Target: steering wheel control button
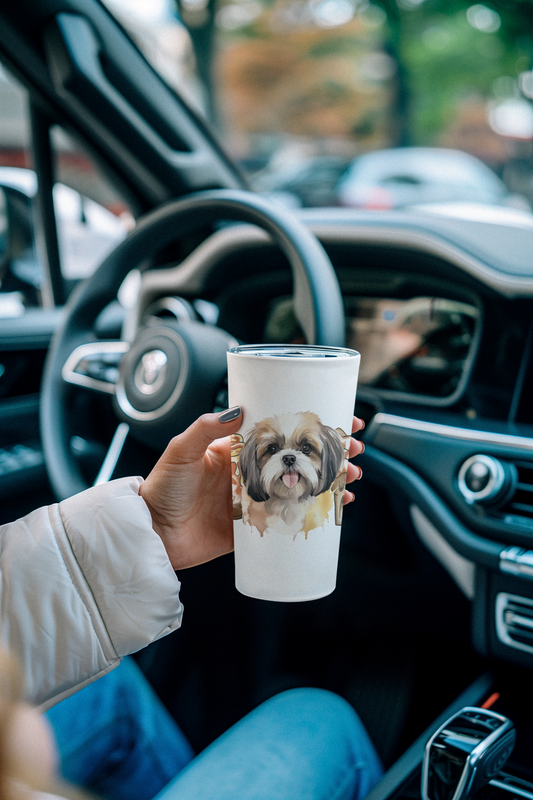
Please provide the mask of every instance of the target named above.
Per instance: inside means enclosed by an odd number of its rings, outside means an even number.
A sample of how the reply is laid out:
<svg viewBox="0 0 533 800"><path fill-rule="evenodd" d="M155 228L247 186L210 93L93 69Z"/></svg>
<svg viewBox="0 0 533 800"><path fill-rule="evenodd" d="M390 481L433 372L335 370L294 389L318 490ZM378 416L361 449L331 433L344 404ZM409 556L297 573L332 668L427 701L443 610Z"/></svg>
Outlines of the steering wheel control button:
<svg viewBox="0 0 533 800"><path fill-rule="evenodd" d="M74 350L66 361L62 370L62 378L68 383L82 386L111 394L115 393L115 385L118 379L120 361L129 348L129 344L121 341L112 342L96 342L79 346Z"/></svg>
<svg viewBox="0 0 533 800"><path fill-rule="evenodd" d="M458 488L466 502L471 505L476 503L488 505L498 502L504 495L511 482L511 470L494 457L482 454L476 454L467 459L459 469L458 478Z"/></svg>

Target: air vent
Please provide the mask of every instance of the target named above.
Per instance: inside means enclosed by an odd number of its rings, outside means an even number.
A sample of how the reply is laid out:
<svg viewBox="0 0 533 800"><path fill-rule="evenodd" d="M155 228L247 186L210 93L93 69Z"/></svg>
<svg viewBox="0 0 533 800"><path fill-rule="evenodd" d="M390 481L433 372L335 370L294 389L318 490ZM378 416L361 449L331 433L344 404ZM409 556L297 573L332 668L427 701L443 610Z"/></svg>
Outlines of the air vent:
<svg viewBox="0 0 533 800"><path fill-rule="evenodd" d="M503 593L499 593L496 598L496 630L498 638L501 642L509 646L526 652L533 653L533 599Z"/></svg>
<svg viewBox="0 0 533 800"><path fill-rule="evenodd" d="M508 501L500 510L505 522L511 524L518 524L530 528L533 532L533 463L529 462L515 462L517 479L513 493L511 497Z"/></svg>

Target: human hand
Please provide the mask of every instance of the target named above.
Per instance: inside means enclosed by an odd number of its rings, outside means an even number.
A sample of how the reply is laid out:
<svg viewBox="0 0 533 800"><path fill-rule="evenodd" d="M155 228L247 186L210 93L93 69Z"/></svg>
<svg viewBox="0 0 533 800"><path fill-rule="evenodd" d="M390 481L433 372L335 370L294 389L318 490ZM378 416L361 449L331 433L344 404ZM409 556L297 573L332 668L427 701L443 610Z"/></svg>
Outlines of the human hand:
<svg viewBox="0 0 533 800"><path fill-rule="evenodd" d="M151 513L153 528L161 537L174 570L184 569L212 560L233 550L233 526L230 457L230 434L237 432L242 422L241 412L238 408L219 414L204 414L181 434L172 439L161 457L139 490Z"/></svg>
<svg viewBox="0 0 533 800"><path fill-rule="evenodd" d="M242 421L239 408L222 414L207 414L202 416L185 431L173 439L139 490L150 511L154 530L160 535L174 570L180 570L209 561L233 550L233 525L231 479L230 444L229 435L238 431ZM360 478L362 473L360 468L349 462L347 476L347 483ZM350 458L365 450L362 443L352 438L350 445ZM362 421L354 417L352 432L360 431L365 425ZM344 504L353 501L354 495L346 490Z"/></svg>

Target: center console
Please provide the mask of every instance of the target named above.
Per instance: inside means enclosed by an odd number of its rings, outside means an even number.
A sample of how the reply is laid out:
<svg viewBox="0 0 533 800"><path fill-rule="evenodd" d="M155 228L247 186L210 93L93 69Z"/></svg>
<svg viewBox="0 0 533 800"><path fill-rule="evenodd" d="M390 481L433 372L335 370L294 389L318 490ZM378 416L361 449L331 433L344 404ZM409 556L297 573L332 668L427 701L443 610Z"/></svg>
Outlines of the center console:
<svg viewBox="0 0 533 800"><path fill-rule="evenodd" d="M453 800L454 796L469 800L533 800L533 674L529 671L511 667L505 667L484 674L471 684L411 746L387 772L381 782L368 796L367 800ZM439 786L431 788L428 797L428 750L432 742L444 752L446 745L444 738L452 736L462 723L465 710L474 720L474 727L499 727L500 723L490 721L508 718L510 723L502 728L500 743L493 743L492 760L488 760L487 777L471 784L470 791L455 793ZM465 758L456 750L460 757L442 762L452 781L465 767ZM516 738L509 757L508 752L516 734ZM459 744L459 748L465 752L470 750ZM483 764L478 771L478 777L483 771ZM461 788L466 786L466 777ZM473 713L480 708L480 714ZM500 770L499 758L503 765Z"/></svg>

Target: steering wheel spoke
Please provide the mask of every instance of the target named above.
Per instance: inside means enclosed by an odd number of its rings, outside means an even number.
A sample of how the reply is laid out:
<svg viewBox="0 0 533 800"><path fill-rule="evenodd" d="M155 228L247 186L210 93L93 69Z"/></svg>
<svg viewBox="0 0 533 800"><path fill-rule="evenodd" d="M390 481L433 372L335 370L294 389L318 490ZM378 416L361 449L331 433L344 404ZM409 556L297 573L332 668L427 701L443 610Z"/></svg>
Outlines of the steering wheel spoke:
<svg viewBox="0 0 533 800"><path fill-rule="evenodd" d="M130 430L129 424L123 422L118 425L98 474L94 482L94 486L109 482L112 478L120 456Z"/></svg>
<svg viewBox="0 0 533 800"><path fill-rule="evenodd" d="M119 375L119 365L122 358L130 347L129 343L122 341L98 341L81 345L75 348L65 362L61 374L64 381L71 384L112 395L116 393L116 385Z"/></svg>

